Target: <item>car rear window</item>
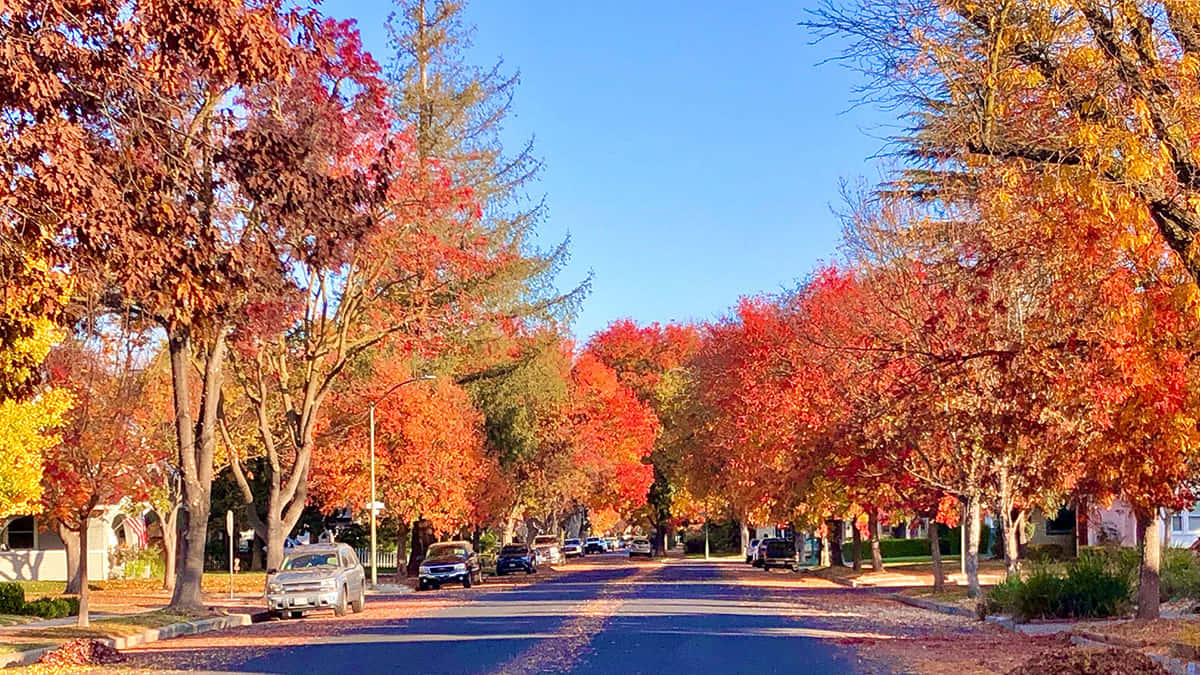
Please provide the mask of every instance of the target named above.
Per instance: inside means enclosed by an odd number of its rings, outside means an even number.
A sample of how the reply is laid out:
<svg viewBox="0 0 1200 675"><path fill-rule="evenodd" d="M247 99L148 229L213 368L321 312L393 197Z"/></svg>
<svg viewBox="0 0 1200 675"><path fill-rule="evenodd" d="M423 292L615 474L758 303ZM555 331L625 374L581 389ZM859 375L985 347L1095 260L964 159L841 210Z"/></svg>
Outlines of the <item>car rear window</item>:
<svg viewBox="0 0 1200 675"><path fill-rule="evenodd" d="M775 557L785 557L794 554L794 548L791 543L786 541L777 540L767 542L767 555Z"/></svg>

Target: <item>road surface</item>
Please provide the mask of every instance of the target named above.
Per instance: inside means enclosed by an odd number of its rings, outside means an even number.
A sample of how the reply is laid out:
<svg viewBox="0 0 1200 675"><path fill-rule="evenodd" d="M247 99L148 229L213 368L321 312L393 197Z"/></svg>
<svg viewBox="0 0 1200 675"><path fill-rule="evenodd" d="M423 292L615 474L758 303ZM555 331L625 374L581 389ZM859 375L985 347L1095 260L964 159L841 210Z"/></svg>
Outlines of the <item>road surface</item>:
<svg viewBox="0 0 1200 675"><path fill-rule="evenodd" d="M794 574L781 571L764 572L737 563L682 560L632 563L620 554L604 554L568 564L555 574L496 579L471 589L451 588L369 600L366 613L339 618L319 613L303 620L273 621L226 633L157 643L129 652L130 660L122 668L157 670L172 669L272 673L319 673L348 672L434 674L563 672L578 673L812 673L888 673L887 667L863 659L853 644L888 637L875 632L865 614L837 603L831 608L824 597L846 592L801 583Z"/></svg>

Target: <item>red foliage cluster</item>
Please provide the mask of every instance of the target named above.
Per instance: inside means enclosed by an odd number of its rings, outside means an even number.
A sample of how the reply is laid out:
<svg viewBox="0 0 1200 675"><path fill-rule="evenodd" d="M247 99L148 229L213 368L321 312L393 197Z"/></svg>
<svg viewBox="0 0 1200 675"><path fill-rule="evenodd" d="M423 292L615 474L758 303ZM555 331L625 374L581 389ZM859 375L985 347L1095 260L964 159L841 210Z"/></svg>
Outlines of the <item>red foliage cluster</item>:
<svg viewBox="0 0 1200 675"><path fill-rule="evenodd" d="M80 638L70 640L42 656L38 663L46 666L59 667L101 665L113 664L123 662L127 659L117 650L106 643L95 639Z"/></svg>

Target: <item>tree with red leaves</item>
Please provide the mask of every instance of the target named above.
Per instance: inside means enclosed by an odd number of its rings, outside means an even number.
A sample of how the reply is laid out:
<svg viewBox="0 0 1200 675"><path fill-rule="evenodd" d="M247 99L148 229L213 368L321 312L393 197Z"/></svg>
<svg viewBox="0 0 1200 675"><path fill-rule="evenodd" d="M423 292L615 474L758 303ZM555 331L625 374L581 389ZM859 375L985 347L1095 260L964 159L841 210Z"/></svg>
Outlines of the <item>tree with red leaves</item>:
<svg viewBox="0 0 1200 675"><path fill-rule="evenodd" d="M46 362L53 384L70 392L75 402L61 436L61 442L46 453L43 480L43 509L55 522L67 548L68 570L67 593L77 593L80 601L78 625L88 626L88 535L90 520L98 507L116 505L126 498L139 502L147 496L151 477L148 471L166 456L166 449L151 440L136 413L148 383L147 370L137 360L144 346L123 331L119 335L99 334L70 339L53 349Z"/></svg>
<svg viewBox="0 0 1200 675"><path fill-rule="evenodd" d="M655 533L653 544L657 552L665 551L667 543L667 530L672 520L672 503L682 480L676 465L687 447L690 409L687 396L687 361L700 346L700 334L694 326L681 324L639 326L627 319L614 322L590 339L584 350L615 371L620 382L629 387L642 402L651 406L660 422L661 431L650 459L655 477L648 494L649 522Z"/></svg>

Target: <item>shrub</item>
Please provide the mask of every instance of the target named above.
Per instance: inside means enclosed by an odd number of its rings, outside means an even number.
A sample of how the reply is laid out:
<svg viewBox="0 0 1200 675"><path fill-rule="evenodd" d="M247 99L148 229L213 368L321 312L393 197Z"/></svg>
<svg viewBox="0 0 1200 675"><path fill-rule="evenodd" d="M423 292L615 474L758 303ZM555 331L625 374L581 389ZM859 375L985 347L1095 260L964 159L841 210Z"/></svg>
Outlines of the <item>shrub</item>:
<svg viewBox="0 0 1200 675"><path fill-rule="evenodd" d="M993 586L987 593L978 606L980 618L990 615L1004 613L1012 613L1016 603L1016 597L1021 585L1020 577L1012 576Z"/></svg>
<svg viewBox="0 0 1200 675"><path fill-rule="evenodd" d="M78 614L79 600L73 597L44 597L25 603L21 613L32 616L37 616L44 619L53 619L62 618Z"/></svg>
<svg viewBox="0 0 1200 675"><path fill-rule="evenodd" d="M1160 593L1163 600L1184 598L1191 599L1200 599L1200 556L1188 549L1172 548L1164 551L1160 575Z"/></svg>
<svg viewBox="0 0 1200 675"><path fill-rule="evenodd" d="M1200 599L1200 556L1188 549L1176 548L1164 548L1160 571L1160 595L1163 600L1184 598L1193 599ZM1110 572L1127 579L1131 585L1136 585L1140 560L1140 555L1138 549L1114 546L1084 547L1080 553L1080 560L1095 561Z"/></svg>
<svg viewBox="0 0 1200 675"><path fill-rule="evenodd" d="M1064 576L1040 566L1024 579L1012 578L992 588L980 609L982 613L1008 613L1021 620L1040 618L1074 618L1115 616L1123 612L1128 604L1134 586L1128 577L1108 570L1099 559L1081 559L1068 567Z"/></svg>
<svg viewBox="0 0 1200 675"><path fill-rule="evenodd" d="M1052 543L1045 544L1029 545L1026 549L1026 559L1036 564L1041 564L1066 561L1069 557L1065 548L1061 545Z"/></svg>
<svg viewBox="0 0 1200 675"><path fill-rule="evenodd" d="M120 549L111 553L112 565L121 567L123 579L131 579L154 577L161 578L165 571L165 565L161 549L156 546L148 546L138 549Z"/></svg>
<svg viewBox="0 0 1200 675"><path fill-rule="evenodd" d="M6 582L0 584L0 614L8 614L13 615L22 613L22 609L25 604L24 587L18 582Z"/></svg>

